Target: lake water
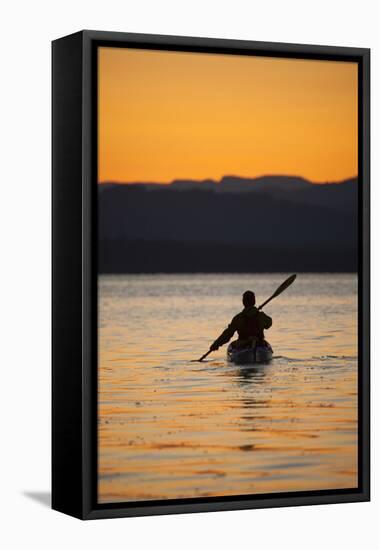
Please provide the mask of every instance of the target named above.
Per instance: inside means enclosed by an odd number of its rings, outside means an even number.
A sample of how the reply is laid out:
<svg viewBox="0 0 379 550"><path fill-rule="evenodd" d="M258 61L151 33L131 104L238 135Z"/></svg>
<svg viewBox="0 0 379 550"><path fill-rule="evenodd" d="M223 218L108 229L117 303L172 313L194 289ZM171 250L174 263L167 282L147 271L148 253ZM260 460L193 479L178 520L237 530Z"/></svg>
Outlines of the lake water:
<svg viewBox="0 0 379 550"><path fill-rule="evenodd" d="M346 488L357 487L357 276L353 274L299 274L294 284L265 308L265 312L273 317L273 327L265 334L274 349L274 358L270 365L250 367L237 366L227 362L225 346L212 354L202 363L190 362L206 352L213 341L241 308L241 295L247 288L255 291L258 304L264 301L289 274L192 274L188 275L107 275L99 277L99 411L98 437L99 451L98 499L101 503L130 501Z"/></svg>

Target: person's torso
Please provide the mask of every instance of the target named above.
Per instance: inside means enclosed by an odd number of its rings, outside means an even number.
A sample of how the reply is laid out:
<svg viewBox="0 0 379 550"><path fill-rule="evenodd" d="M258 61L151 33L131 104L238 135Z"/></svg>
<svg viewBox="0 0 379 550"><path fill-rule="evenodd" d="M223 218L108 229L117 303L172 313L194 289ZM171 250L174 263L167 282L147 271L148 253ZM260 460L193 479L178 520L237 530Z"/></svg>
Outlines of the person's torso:
<svg viewBox="0 0 379 550"><path fill-rule="evenodd" d="M238 335L239 339L245 339L253 337L254 338L263 339L263 330L259 321L259 311L255 307L250 309L242 311L237 317L236 322Z"/></svg>

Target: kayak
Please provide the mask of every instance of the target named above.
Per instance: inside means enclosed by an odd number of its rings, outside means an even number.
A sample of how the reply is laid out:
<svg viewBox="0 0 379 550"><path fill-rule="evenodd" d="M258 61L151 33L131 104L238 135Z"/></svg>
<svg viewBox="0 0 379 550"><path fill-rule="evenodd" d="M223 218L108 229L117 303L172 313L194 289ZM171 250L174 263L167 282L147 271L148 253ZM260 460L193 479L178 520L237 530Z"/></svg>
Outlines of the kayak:
<svg viewBox="0 0 379 550"><path fill-rule="evenodd" d="M258 345L256 347L234 348L231 343L227 349L227 355L229 360L237 364L249 364L266 363L270 362L273 356L273 351L269 343L264 343L266 344Z"/></svg>

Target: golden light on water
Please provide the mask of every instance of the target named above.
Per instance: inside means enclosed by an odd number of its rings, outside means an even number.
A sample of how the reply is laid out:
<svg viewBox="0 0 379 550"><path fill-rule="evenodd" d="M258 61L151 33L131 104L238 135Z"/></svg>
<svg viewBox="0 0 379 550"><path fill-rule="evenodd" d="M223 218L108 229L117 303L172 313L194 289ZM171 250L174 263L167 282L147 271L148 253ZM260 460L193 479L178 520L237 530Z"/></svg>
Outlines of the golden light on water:
<svg viewBox="0 0 379 550"><path fill-rule="evenodd" d="M191 363L191 359L199 357L239 309L241 292L249 286L255 289L259 299L267 297L284 277L276 274L251 275L125 275L100 277L99 374L99 502L113 502L348 488L357 487L357 279L355 274L320 275L302 274L293 286L266 308L275 321L266 336L274 348L274 360L270 365L246 368L227 363L224 347L203 363Z"/></svg>

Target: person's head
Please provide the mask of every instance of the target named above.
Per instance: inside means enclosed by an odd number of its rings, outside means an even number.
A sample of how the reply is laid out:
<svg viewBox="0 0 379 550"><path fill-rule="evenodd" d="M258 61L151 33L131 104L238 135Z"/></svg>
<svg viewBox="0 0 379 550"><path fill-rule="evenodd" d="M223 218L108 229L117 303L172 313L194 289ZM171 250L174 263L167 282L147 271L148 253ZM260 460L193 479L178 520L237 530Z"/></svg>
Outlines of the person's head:
<svg viewBox="0 0 379 550"><path fill-rule="evenodd" d="M245 291L242 297L242 301L244 306L247 307L251 307L255 305L255 296L254 292L253 292L249 290Z"/></svg>

